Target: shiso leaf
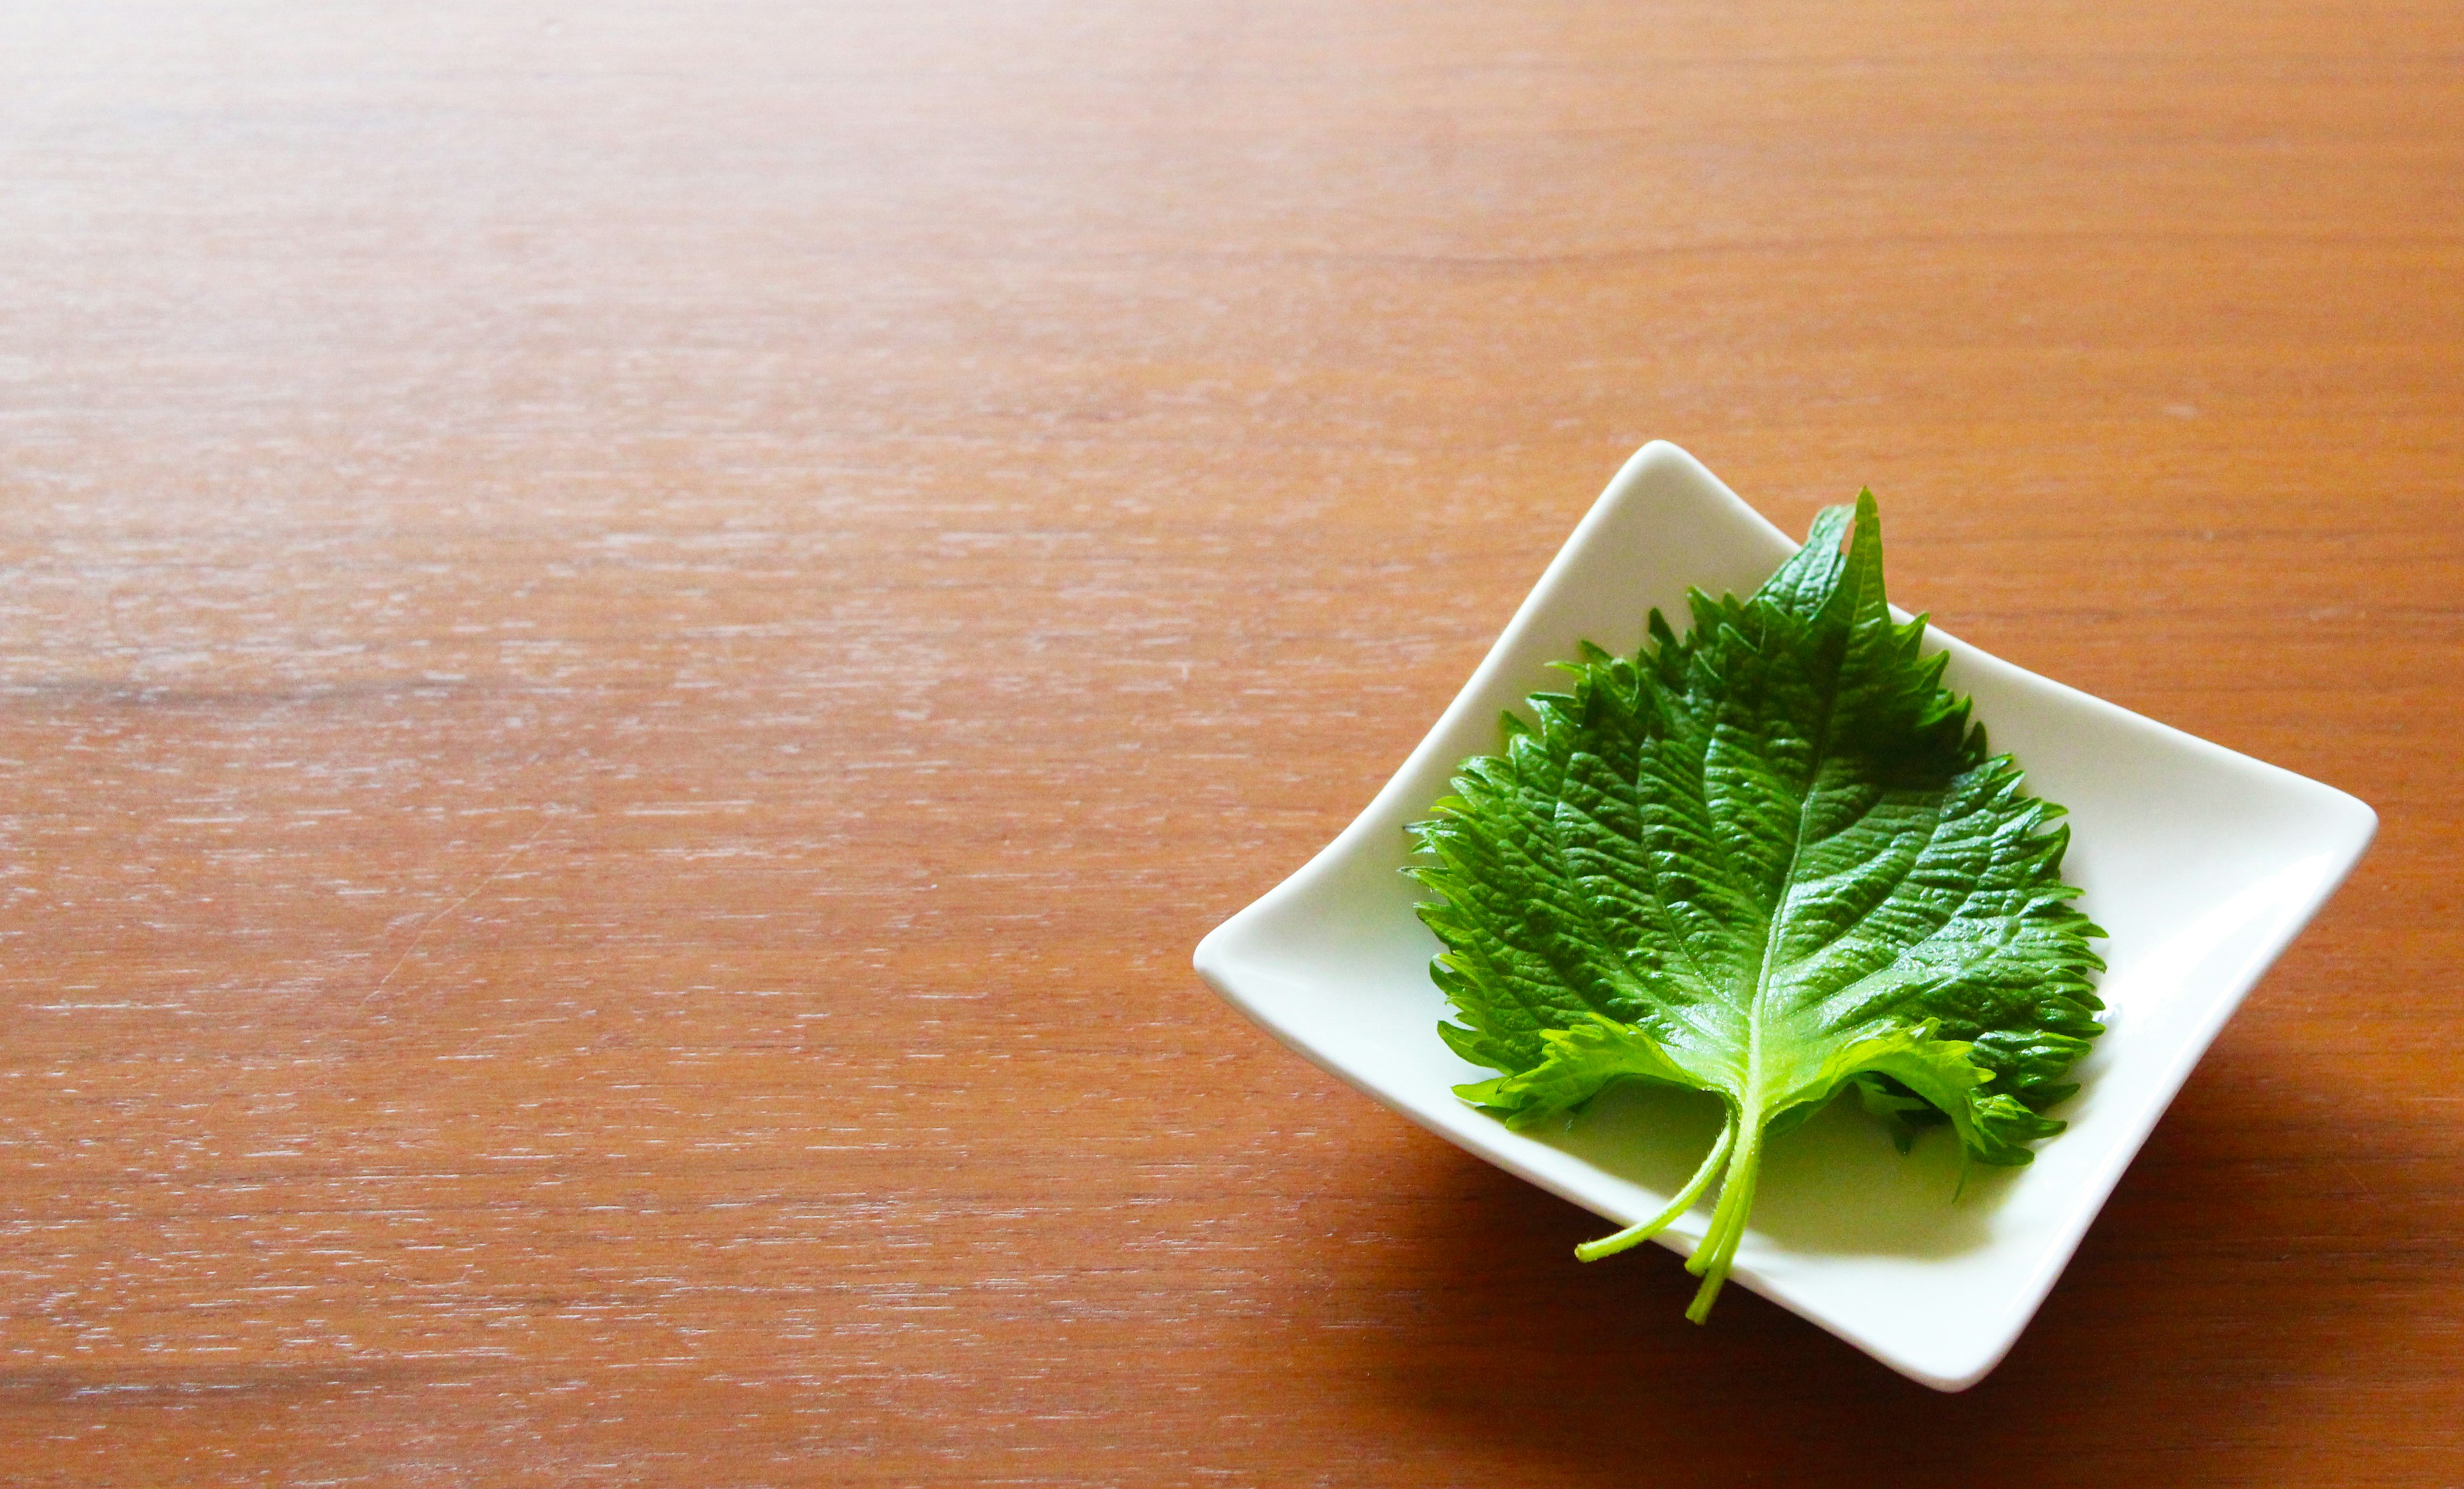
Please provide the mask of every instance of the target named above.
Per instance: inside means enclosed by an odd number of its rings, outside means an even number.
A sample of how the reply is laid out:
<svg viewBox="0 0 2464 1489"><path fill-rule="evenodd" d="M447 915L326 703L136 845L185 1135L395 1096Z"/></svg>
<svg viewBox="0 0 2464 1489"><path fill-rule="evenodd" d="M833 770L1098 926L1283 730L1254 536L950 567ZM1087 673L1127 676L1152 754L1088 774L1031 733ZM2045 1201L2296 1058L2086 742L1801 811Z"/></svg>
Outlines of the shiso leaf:
<svg viewBox="0 0 2464 1489"><path fill-rule="evenodd" d="M1925 618L1895 623L1886 605L1878 508L1869 491L1820 514L1804 547L1748 601L1689 593L1690 626L1681 637L1656 610L1639 652L1621 658L1585 643L1565 690L1532 695L1527 720L1507 715L1501 754L1469 759L1428 819L1411 828L1422 856L1410 870L1434 896L1419 912L1446 948L1432 967L1458 1018L1440 1031L1463 1059L1500 1072L1458 1094L1513 1125L1575 1111L1615 1081L1639 1081L1711 1092L1727 1108L1722 1137L1665 1213L1576 1251L1590 1260L1648 1239L1719 1184L1710 1228L1686 1265L1703 1280L1687 1317L1705 1317L1747 1228L1765 1143L1849 1089L1905 1144L1920 1127L1947 1124L1975 1162L2015 1166L2062 1126L2043 1111L2075 1089L2061 1079L2100 1031L2091 925L2061 878L2061 809L2026 793L2015 762L1991 751L1967 701L1941 687L1945 658L1922 652Z"/></svg>

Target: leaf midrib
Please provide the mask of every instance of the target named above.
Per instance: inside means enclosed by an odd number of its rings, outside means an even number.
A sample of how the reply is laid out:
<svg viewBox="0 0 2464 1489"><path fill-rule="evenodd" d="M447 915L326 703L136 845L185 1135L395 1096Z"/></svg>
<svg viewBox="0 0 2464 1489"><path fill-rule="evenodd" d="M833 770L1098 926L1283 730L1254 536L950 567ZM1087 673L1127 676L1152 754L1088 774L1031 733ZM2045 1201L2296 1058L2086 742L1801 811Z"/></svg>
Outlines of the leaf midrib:
<svg viewBox="0 0 2464 1489"><path fill-rule="evenodd" d="M1771 986L1771 971L1796 884L1807 835L1806 818L1832 747L1832 727L1849 658L1852 634L1842 634L1839 666L1830 674L1805 779L1806 785L1798 803L1788 867L1782 878L1755 971L1755 985L1747 1012L1747 1054L1745 1090L1740 1093L1741 1117L1749 1126L1772 1115L1762 1110L1765 1012Z"/></svg>

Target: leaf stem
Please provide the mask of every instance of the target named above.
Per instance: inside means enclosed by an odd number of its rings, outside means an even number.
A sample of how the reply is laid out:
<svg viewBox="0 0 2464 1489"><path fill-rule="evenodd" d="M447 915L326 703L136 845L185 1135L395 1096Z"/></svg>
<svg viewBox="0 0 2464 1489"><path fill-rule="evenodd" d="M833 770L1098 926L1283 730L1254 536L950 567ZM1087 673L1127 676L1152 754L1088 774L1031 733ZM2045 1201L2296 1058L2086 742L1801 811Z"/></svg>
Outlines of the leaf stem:
<svg viewBox="0 0 2464 1489"><path fill-rule="evenodd" d="M1729 1115L1715 1145L1697 1171L1662 1212L1611 1236L1579 1244L1573 1249L1577 1259L1587 1262L1614 1255L1649 1239L1685 1214L1719 1174L1738 1132L1734 1114Z"/></svg>
<svg viewBox="0 0 2464 1489"><path fill-rule="evenodd" d="M1729 1166L1710 1225L1685 1268L1704 1280L1685 1314L1690 1322L1704 1323L1728 1274L1730 1265L1742 1238L1754 1197L1765 1122L1758 1108L1742 1113L1738 1122L1745 1133L1735 1157Z"/></svg>

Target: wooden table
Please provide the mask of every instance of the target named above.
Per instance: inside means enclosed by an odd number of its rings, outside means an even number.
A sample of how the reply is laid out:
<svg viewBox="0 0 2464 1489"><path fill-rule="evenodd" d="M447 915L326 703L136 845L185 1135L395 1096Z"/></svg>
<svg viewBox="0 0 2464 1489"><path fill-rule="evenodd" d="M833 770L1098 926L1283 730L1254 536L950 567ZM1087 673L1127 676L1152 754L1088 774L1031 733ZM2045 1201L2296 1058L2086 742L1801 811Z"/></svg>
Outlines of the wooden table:
<svg viewBox="0 0 2464 1489"><path fill-rule="evenodd" d="M2464 9L2414 4L1558 3L188 6L135 0L0 16L0 772L7 1028L0 1080L0 1475L20 1485L1841 1485L2453 1484L2464 1479L2463 875ZM2362 796L2384 814L2379 844L2198 1070L2008 1365L1968 1395L1938 1397L1739 1290L1698 1330L1667 1253L1575 1265L1594 1219L1432 1139L1284 1052L1197 983L1189 948L1346 822L1430 723L1619 459L1650 436L1680 440L1784 526L1870 482L1890 513L1895 593L2018 663Z"/></svg>

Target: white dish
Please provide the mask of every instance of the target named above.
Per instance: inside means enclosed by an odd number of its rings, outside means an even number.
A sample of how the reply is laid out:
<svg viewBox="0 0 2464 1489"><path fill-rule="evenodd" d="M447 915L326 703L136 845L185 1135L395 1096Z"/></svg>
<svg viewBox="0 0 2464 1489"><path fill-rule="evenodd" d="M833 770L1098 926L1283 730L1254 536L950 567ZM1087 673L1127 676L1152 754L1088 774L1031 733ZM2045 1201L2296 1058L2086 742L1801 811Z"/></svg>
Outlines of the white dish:
<svg viewBox="0 0 2464 1489"><path fill-rule="evenodd" d="M2004 663L1934 629L1927 647L1950 652L1947 685L1972 697L1996 747L2017 756L2035 793L2069 807L2073 840L2064 866L2089 915L2104 927L2106 1032L2077 1070L2083 1090L2053 1112L2070 1123L2025 1169L1961 1171L1954 1140L1938 1129L1905 1156L1849 1101L1772 1144L1732 1278L1929 1387L1960 1390L1991 1370L2016 1340L2171 1098L2255 981L2344 878L2376 830L2376 814L2351 796L2191 736ZM1424 817L1463 759L1499 748L1498 714L1553 682L1549 663L1573 656L1582 639L1631 654L1653 606L1682 619L1687 586L1748 595L1797 546L1677 447L1654 442L1629 460L1576 529L1459 696L1363 814L1299 871L1210 933L1196 950L1196 969L1221 995L1309 1059L1454 1143L1622 1226L1660 1211L1717 1132L1711 1100L1674 1092L1614 1089L1562 1131L1518 1133L1456 1099L1450 1087L1493 1074L1461 1062L1434 1032L1446 1008L1427 971L1439 945L1413 913L1424 891L1398 872L1409 857L1404 825ZM1687 1253L1705 1231L1709 1197L1661 1239ZM1570 1256L1532 1256L1530 1266L1579 1266Z"/></svg>

